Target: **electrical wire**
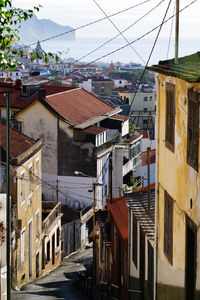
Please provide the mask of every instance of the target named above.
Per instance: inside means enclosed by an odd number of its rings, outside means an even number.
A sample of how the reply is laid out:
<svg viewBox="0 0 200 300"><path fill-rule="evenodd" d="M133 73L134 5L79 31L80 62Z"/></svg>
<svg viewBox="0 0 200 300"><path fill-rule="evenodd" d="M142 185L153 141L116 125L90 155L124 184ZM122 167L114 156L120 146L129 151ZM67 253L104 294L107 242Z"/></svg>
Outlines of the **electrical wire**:
<svg viewBox="0 0 200 300"><path fill-rule="evenodd" d="M103 13L114 27L116 29L120 36L122 36L126 43L129 43L128 39L125 36L119 29L116 25L106 13L102 8L97 2L98 1L94 0L93 1ZM137 56L141 59L143 63L145 63L144 59L141 56L136 50L133 46L134 45L130 45L131 48Z"/></svg>
<svg viewBox="0 0 200 300"><path fill-rule="evenodd" d="M167 19L165 20L163 24L161 23L152 29L148 31L136 39L130 42L125 45L118 48L110 52L95 59L84 65L81 65L80 68L83 67L90 66L88 65L93 64L101 59L102 59L121 50L126 48L127 47L131 44L133 44L138 41L142 39L156 30L159 29L160 26L166 23L170 20L175 16L186 9L192 5L199 0L194 0L184 7ZM58 71L57 71L53 73L46 76L46 77L50 77L56 75ZM36 84L43 80L44 79L41 79L37 81L34 83ZM64 67L59 70L60 72L66 68ZM69 67L74 64L74 62L70 64L69 63Z"/></svg>
<svg viewBox="0 0 200 300"><path fill-rule="evenodd" d="M107 17L104 17L86 24L79 26L74 29L69 30L65 32L55 35L45 39L38 41L41 43L45 42L58 37L65 35L78 30L81 29L82 29L91 25L93 25L97 23L107 19ZM135 8L144 4L151 1L152 0L146 0L142 2L119 11L108 16L110 18L122 13L123 13L131 9ZM30 47L37 44L37 42L34 42L19 49L21 49L25 48Z"/></svg>
<svg viewBox="0 0 200 300"><path fill-rule="evenodd" d="M168 59L170 47L172 34L174 19L173 17L172 20L171 25L169 38L167 52L166 59ZM176 4L175 2L173 13L174 14L176 6Z"/></svg>

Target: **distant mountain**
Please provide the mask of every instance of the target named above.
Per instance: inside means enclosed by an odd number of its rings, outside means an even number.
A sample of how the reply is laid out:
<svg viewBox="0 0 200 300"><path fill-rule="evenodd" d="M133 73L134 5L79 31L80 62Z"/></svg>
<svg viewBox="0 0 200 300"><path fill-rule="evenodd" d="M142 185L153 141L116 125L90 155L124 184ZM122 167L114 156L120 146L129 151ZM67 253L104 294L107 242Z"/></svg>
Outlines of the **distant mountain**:
<svg viewBox="0 0 200 300"><path fill-rule="evenodd" d="M20 43L24 43L25 44L29 43L36 42L39 40L45 39L61 33L69 31L73 29L72 27L60 25L48 19L38 19L34 14L33 18L30 19L22 23L22 25L20 29ZM68 33L54 39L52 40L55 41L74 40L75 38L75 31Z"/></svg>

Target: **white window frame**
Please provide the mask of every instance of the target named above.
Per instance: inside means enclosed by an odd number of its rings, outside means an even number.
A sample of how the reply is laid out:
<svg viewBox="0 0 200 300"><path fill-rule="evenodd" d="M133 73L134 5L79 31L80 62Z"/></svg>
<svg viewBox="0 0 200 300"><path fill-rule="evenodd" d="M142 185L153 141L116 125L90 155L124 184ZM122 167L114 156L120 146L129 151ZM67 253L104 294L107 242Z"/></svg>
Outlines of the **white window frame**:
<svg viewBox="0 0 200 300"><path fill-rule="evenodd" d="M20 234L21 246L21 262L22 264L25 260L26 256L26 227L24 227L21 232Z"/></svg>
<svg viewBox="0 0 200 300"><path fill-rule="evenodd" d="M40 236L40 212L39 208L36 212L35 219L35 235L36 241L39 240Z"/></svg>
<svg viewBox="0 0 200 300"><path fill-rule="evenodd" d="M40 168L40 161L38 157L35 162L35 169L36 183L36 188L37 190L39 186L39 182ZM38 165L38 170L37 167L37 163Z"/></svg>
<svg viewBox="0 0 200 300"><path fill-rule="evenodd" d="M32 196L33 192L33 180L32 182L33 178L32 180L33 172L33 163L32 163L28 166L28 194L29 200ZM32 167L32 172L29 171Z"/></svg>
<svg viewBox="0 0 200 300"><path fill-rule="evenodd" d="M20 205L22 206L25 202L26 197L25 184L25 179L22 179L22 176L25 177L25 171L24 171L20 173L19 184L20 200ZM22 190L23 192L23 196L25 197L22 197Z"/></svg>

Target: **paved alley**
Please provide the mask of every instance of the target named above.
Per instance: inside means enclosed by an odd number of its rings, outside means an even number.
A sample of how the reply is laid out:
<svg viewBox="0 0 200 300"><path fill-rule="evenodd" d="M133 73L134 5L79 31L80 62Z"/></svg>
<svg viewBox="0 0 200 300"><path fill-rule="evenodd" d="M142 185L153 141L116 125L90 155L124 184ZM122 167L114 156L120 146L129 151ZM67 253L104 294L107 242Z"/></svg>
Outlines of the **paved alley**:
<svg viewBox="0 0 200 300"><path fill-rule="evenodd" d="M53 271L48 275L24 286L20 292L13 291L11 295L11 300L23 299L27 299L31 300L34 299L47 300L54 299L81 300L86 300L91 299L81 291L78 289L74 283L76 282L79 271L84 271L88 265L90 265L92 261L92 249L87 249L87 250L77 253L73 255L65 260L60 267Z"/></svg>

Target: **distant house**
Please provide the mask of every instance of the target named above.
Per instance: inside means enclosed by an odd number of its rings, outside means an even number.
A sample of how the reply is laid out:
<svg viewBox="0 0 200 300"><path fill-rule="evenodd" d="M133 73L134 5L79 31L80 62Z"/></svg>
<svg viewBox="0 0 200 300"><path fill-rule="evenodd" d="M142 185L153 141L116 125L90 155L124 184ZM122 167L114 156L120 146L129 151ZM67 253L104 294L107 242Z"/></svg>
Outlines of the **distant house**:
<svg viewBox="0 0 200 300"><path fill-rule="evenodd" d="M158 85L158 107L157 154L158 158L157 165L157 195L156 208L157 212L156 217L157 226L156 235L156 265L157 299L167 300L168 299L184 299L189 300L200 299L200 232L199 228L200 218L200 211L199 200L200 196L199 187L200 182L199 169L200 160L199 157L199 115L200 85L199 81L200 75L200 53L198 52L191 55L179 58L177 64L173 59L159 62L159 64L148 68L152 71L159 74Z"/></svg>
<svg viewBox="0 0 200 300"><path fill-rule="evenodd" d="M114 88L114 84L113 80L109 79L101 78L93 78L92 81L92 92L98 95L103 95L101 94L108 93L110 95L111 95Z"/></svg>

